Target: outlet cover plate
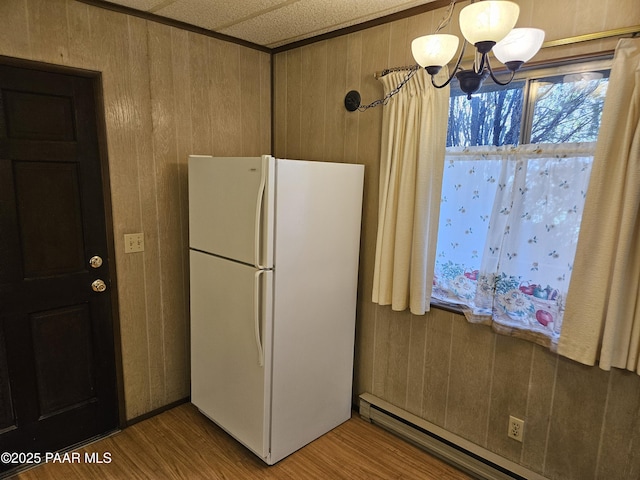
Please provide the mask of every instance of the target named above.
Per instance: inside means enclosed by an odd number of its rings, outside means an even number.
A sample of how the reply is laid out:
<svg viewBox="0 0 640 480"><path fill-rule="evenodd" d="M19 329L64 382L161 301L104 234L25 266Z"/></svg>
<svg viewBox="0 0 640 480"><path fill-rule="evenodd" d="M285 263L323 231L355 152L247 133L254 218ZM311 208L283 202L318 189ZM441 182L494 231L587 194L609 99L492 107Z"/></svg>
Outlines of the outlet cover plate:
<svg viewBox="0 0 640 480"><path fill-rule="evenodd" d="M508 433L508 437L520 442L524 441L523 440L524 428L524 420L511 416L509 417Z"/></svg>

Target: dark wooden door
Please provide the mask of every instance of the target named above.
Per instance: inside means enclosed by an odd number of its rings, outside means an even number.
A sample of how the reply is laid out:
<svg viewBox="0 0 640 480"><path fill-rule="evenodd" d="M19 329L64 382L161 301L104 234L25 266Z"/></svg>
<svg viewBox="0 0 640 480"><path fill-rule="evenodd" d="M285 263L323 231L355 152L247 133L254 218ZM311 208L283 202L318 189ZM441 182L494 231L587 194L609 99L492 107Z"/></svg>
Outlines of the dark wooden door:
<svg viewBox="0 0 640 480"><path fill-rule="evenodd" d="M114 341L103 187L98 142L93 80L85 77L0 65L0 452L52 452L116 428L118 423L118 406L115 369ZM103 280L107 288L105 292L94 292L91 284L97 279ZM97 269L89 265L92 256L100 256L104 262ZM3 470L17 465L0 463Z"/></svg>

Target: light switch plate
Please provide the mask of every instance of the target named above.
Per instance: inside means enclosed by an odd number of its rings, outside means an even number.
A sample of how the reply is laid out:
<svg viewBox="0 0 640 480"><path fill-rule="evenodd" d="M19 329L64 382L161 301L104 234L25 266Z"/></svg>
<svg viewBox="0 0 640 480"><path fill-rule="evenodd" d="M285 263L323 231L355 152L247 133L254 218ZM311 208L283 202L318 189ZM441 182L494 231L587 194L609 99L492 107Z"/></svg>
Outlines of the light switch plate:
<svg viewBox="0 0 640 480"><path fill-rule="evenodd" d="M131 253L140 252L144 251L144 233L136 233L132 234L124 234L125 249L125 253Z"/></svg>

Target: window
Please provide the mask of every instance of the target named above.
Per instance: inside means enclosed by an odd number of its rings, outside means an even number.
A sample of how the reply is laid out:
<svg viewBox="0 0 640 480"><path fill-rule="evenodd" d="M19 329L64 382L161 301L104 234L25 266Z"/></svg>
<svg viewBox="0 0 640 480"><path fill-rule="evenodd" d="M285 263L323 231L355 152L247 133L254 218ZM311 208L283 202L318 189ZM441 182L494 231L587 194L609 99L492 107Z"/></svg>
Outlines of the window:
<svg viewBox="0 0 640 480"><path fill-rule="evenodd" d="M512 145L534 143L596 142L604 99L608 83L609 69L602 67L610 63L601 61L584 64L578 67L539 70L527 73L527 77L515 80L507 86L500 86L487 80L481 91L468 100L463 92L452 87L450 100L447 147L465 147L485 145Z"/></svg>
<svg viewBox="0 0 640 480"><path fill-rule="evenodd" d="M493 324L496 330L516 331L542 344L553 345L560 334L564 304L570 278L595 143L608 82L608 69L603 62L528 73L507 86L488 84L469 101L462 92L451 90L447 156L445 160L433 294L432 301L458 306L473 321Z"/></svg>

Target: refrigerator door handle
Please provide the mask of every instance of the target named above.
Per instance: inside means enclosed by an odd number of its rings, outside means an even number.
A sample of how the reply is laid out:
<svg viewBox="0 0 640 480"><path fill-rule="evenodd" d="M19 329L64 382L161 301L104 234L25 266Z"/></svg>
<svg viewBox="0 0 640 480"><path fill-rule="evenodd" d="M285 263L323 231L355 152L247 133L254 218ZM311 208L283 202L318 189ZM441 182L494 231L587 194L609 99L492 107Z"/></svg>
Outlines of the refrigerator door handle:
<svg viewBox="0 0 640 480"><path fill-rule="evenodd" d="M254 328L256 345L258 353L258 366L264 366L264 351L262 343L260 323L261 315L260 316L262 301L261 303L260 288L260 278L261 274L265 273L265 270L259 270L255 273L254 282Z"/></svg>
<svg viewBox="0 0 640 480"><path fill-rule="evenodd" d="M256 205L255 224L255 236L254 240L255 254L255 259L254 266L259 269L264 269L265 267L260 264L260 254L262 223L261 225L262 209L264 201L264 197L266 181L267 167L267 159L263 155L261 166L261 178L259 186Z"/></svg>

